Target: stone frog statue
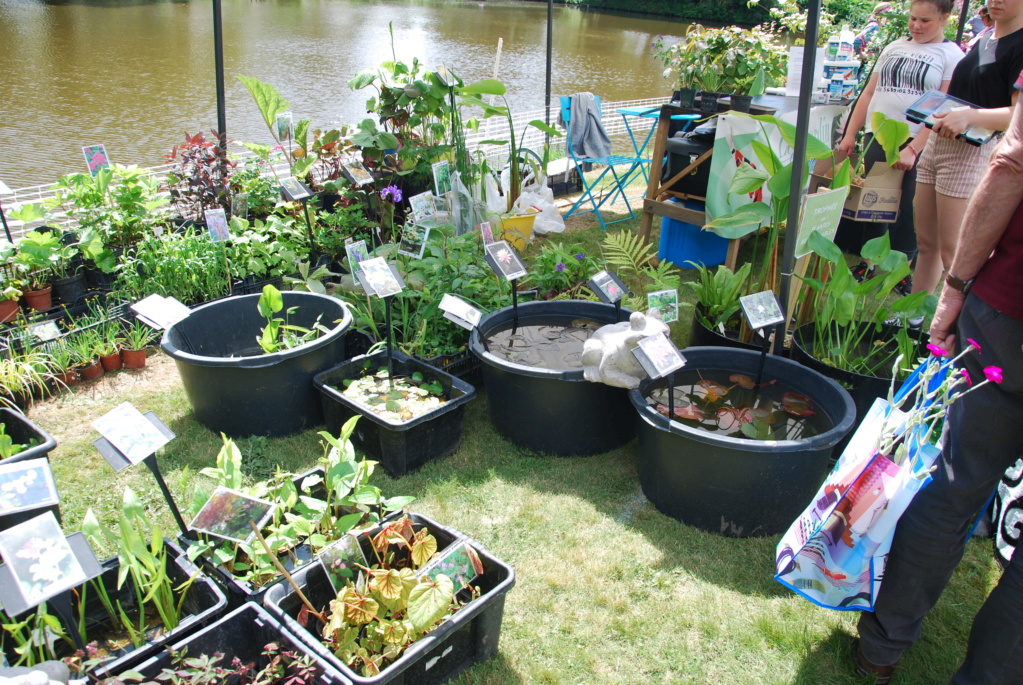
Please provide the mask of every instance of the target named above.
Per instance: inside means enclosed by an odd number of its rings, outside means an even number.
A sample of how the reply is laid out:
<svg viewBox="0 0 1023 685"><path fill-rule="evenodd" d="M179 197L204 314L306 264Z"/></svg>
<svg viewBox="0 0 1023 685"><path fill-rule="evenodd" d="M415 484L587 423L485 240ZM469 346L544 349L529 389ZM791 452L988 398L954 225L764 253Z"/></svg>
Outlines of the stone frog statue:
<svg viewBox="0 0 1023 685"><path fill-rule="evenodd" d="M646 312L634 312L630 317L629 321L606 325L596 331L584 344L582 355L585 379L591 382L601 382L610 386L631 389L638 388L640 381L648 377L632 352L642 338L668 331L668 326L662 321L659 310L655 308Z"/></svg>

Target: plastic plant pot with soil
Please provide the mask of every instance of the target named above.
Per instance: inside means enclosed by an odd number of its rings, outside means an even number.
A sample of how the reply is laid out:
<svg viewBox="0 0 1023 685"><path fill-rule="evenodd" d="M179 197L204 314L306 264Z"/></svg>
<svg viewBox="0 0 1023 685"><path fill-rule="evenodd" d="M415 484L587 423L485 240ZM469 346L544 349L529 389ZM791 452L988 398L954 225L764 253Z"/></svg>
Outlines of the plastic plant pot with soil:
<svg viewBox="0 0 1023 685"><path fill-rule="evenodd" d="M267 322L256 307L261 295L246 295L227 298L198 307L186 318L170 327L164 334L161 344L162 350L174 359L197 421L211 430L237 437L253 435L284 436L322 424L323 418L319 397L312 380L315 375L340 363L345 357L344 338L353 318L341 300L312 292L282 292L284 308L298 307L288 318L289 324L311 329L318 321L330 330L313 341L266 355L255 341Z"/></svg>
<svg viewBox="0 0 1023 685"><path fill-rule="evenodd" d="M649 399L667 386L667 379L648 380L629 396L639 416L639 477L644 494L662 513L703 530L734 537L766 536L784 533L814 495L829 470L832 448L852 429L856 413L851 397L838 383L795 362L775 355L766 355L761 386L775 385L788 409L797 416L826 415L825 429L809 437L799 437L798 430L769 426L792 438L762 440L723 434L720 421L727 415L738 423L753 420L761 406L759 398L750 408L734 407L709 415L681 399L674 406L675 420L670 420L660 403ZM762 356L757 352L721 347L685 348L686 371L699 371L708 378L722 373L727 383L754 384ZM709 386L721 395L726 389L719 384Z"/></svg>
<svg viewBox="0 0 1023 685"><path fill-rule="evenodd" d="M253 675L269 666L273 657L264 653L267 645L276 644L279 653L312 660L313 679L300 681L312 685L349 685L350 681L331 669L259 605L249 601L198 632L171 645L166 650L131 669L142 675L145 681L155 680L163 671L174 667L174 655L181 654L193 657L218 654L223 655L218 665L229 668L235 658L245 665L252 664ZM285 683L292 674L286 670L280 679L259 680L260 683ZM233 677L229 682L247 683L253 681L245 678Z"/></svg>
<svg viewBox="0 0 1023 685"><path fill-rule="evenodd" d="M580 354L584 340L602 325L628 320L633 311L597 302L573 300L527 302L518 306L518 325L511 306L485 316L470 337L470 350L482 360L490 420L501 435L515 444L540 452L561 456L585 456L603 453L628 443L636 434L636 422L626 389L585 381Z"/></svg>
<svg viewBox="0 0 1023 685"><path fill-rule="evenodd" d="M469 538L422 515L409 514L413 527L427 529L436 539L438 554L454 545L467 542L477 553L483 572L470 583L481 591L478 596L453 613L424 636L407 647L399 657L381 669L376 676L357 673L337 657L331 647L322 641L317 621L308 615L308 629L298 621L305 606L289 583L277 584L267 592L264 604L271 614L277 616L288 630L313 650L328 666L358 685L435 685L446 682L474 664L489 659L497 652L506 594L514 586L515 577L513 569L491 555ZM321 564L309 564L294 575L295 582L314 607L327 607L336 594ZM374 560L374 552L368 536L380 532L379 528L359 536L358 540L366 559Z"/></svg>
<svg viewBox="0 0 1023 685"><path fill-rule="evenodd" d="M388 365L386 349L369 355L358 356L316 376L314 382L320 393L328 433L336 435L347 420L356 414L363 417L356 425L351 439L354 444L373 458L393 477L399 477L432 460L446 456L457 450L461 442L465 405L475 397L475 387L424 362L395 351L392 364L397 388L395 396L400 394L401 379L421 379L413 392L426 393L422 400L425 413L405 418L388 409L387 395L370 399L375 405L357 400L354 391L359 382L351 383L356 379L373 380L387 392L386 371L383 378L372 378ZM391 407L400 412L402 399ZM432 387L435 392L427 392L426 387Z"/></svg>

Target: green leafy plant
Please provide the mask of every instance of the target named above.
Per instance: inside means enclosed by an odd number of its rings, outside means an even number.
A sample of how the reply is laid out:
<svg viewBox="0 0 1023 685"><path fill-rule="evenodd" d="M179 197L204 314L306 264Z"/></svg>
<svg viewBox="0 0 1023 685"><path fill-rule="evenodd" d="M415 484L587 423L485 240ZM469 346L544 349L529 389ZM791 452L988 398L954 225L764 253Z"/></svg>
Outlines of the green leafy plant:
<svg viewBox="0 0 1023 685"><path fill-rule="evenodd" d="M326 265L321 264L311 271L309 262L296 260L297 276L286 276L284 280L292 287L292 290L310 292L326 295L326 289L322 280L332 277L340 275L329 270Z"/></svg>
<svg viewBox="0 0 1023 685"><path fill-rule="evenodd" d="M560 243L551 242L542 244L540 252L533 260L529 274L524 280L530 286L537 288L540 299L568 298L573 299L589 297L586 288L586 281L603 268L600 261L582 251L578 245L564 245Z"/></svg>
<svg viewBox="0 0 1023 685"><path fill-rule="evenodd" d="M28 348L21 352L14 352L6 357L0 357L0 403L16 409L16 400L27 401L34 395L42 396L47 393L55 372L51 357L43 351Z"/></svg>
<svg viewBox="0 0 1023 685"><path fill-rule="evenodd" d="M623 306L639 310L646 310L648 306L646 293L669 289L674 290L680 286L681 278L675 266L666 260L656 262L656 249L652 244L641 239L639 235L626 231L615 233L607 233L602 244L602 249L608 267L616 271L632 292L623 299Z"/></svg>
<svg viewBox="0 0 1023 685"><path fill-rule="evenodd" d="M140 321L136 319L124 334L123 341L123 346L129 350L141 350L146 348L155 337L156 331Z"/></svg>
<svg viewBox="0 0 1023 685"><path fill-rule="evenodd" d="M6 433L6 424L0 423L0 460L9 458L27 449L30 445L18 443L14 443L12 438Z"/></svg>
<svg viewBox="0 0 1023 685"><path fill-rule="evenodd" d="M713 271L702 264L690 263L698 272L699 278L697 282L692 284L700 305L695 309L698 320L709 329L718 330L723 327L728 327L730 321L740 308L739 299L747 288L752 268L752 262L745 262L735 273L725 265L720 265Z"/></svg>
<svg viewBox="0 0 1023 685"><path fill-rule="evenodd" d="M279 277L293 272L295 260L309 253L309 242L304 230L297 225L295 217L275 214L268 217L265 221L257 219L251 223L234 216L230 222L232 238L229 244L225 247L230 275L236 279L242 279L250 275L261 280Z"/></svg>
<svg viewBox="0 0 1023 685"><path fill-rule="evenodd" d="M307 328L289 324L287 317L294 313L298 307L294 306L287 309L285 313L285 319L274 316L284 309L283 297L278 289L272 285L268 284L263 289L257 305L260 315L267 319L267 323L256 340L264 352L268 354L292 348L318 338L322 334L330 331L320 324L318 317L312 328Z"/></svg>
<svg viewBox="0 0 1023 685"><path fill-rule="evenodd" d="M74 275L73 258L78 252L77 242L67 245L62 244L60 236L55 232L35 230L26 233L18 245L18 253L13 260L22 270L24 274L23 279L27 290L39 290L45 288L51 278L66 278Z"/></svg>
<svg viewBox="0 0 1023 685"><path fill-rule="evenodd" d="M0 608L0 627L4 645L11 645L10 650L16 657L11 665L16 666L32 666L54 658L49 642L38 636L49 635L61 643L70 642L63 625L58 617L48 612L47 606L45 602L38 605L35 610L26 614L19 620L12 619Z"/></svg>
<svg viewBox="0 0 1023 685"><path fill-rule="evenodd" d="M230 294L230 280L222 244L214 243L206 236L190 228L181 233L170 233L159 237L149 236L137 245L133 254L118 265L114 291L122 298L135 301L153 293L175 298L188 306Z"/></svg>
<svg viewBox="0 0 1023 685"><path fill-rule="evenodd" d="M124 338L123 332L119 321L113 320L107 320L100 325L97 329L98 337L98 342L96 348L96 353L101 356L113 355L118 353L122 345Z"/></svg>

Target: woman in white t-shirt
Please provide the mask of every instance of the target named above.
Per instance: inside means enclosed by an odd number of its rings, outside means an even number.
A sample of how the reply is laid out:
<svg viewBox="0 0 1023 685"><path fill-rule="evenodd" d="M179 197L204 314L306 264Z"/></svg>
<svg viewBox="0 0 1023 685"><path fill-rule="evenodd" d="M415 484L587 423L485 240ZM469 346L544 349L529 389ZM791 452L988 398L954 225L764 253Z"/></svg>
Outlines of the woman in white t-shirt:
<svg viewBox="0 0 1023 685"><path fill-rule="evenodd" d="M953 69L963 57L963 51L953 42L946 40L943 33L952 8L952 0L915 0L909 7L909 38L901 38L885 47L851 115L845 133L837 146L840 151L850 155L854 149L857 133L866 123L869 141L871 136L870 119L875 110L909 124L911 137L901 149L899 159L893 167L905 171L899 217L892 224L873 224L879 234L887 228L892 248L904 252L911 260L917 251L912 207L916 183L915 165L930 132L926 127L906 120L904 111L928 90L947 90ZM878 143L866 146L866 168L886 158ZM905 294L911 291L911 279L899 283L899 290ZM865 263L853 271L861 276L869 267Z"/></svg>

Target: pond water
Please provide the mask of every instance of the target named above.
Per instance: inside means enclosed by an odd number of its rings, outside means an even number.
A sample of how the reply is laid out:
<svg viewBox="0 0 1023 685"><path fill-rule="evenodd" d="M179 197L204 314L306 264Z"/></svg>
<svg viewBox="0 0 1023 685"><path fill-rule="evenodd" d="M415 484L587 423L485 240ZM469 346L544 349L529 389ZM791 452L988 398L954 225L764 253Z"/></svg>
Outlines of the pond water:
<svg viewBox="0 0 1023 685"><path fill-rule="evenodd" d="M774 379L763 378L759 392L755 392L755 378L727 371L690 369L685 369L674 374L674 420L694 428L731 437L762 440L793 440L809 438L831 429L834 424L830 417L810 398L784 387ZM652 390L646 398L648 403L665 416L669 415L668 389L664 387Z"/></svg>
<svg viewBox="0 0 1023 685"><path fill-rule="evenodd" d="M570 370L583 368L581 357L584 342L605 324L589 319L576 319L565 325L565 317L545 318L520 319L518 327L509 326L487 336L487 350L497 357L516 364L554 370Z"/></svg>
<svg viewBox="0 0 1023 685"><path fill-rule="evenodd" d="M103 143L112 162L149 166L163 163L163 155L188 132L208 131L217 127L211 3L207 0L0 0L0 87L5 103L4 125L0 129L0 177L10 188L51 183L65 173L85 171L81 146ZM352 92L346 82L357 73L392 58L387 22L393 22L397 59L410 62L416 56L430 69L443 63L468 82L493 76L498 37L504 40L498 76L508 86L510 103L515 111L543 107L547 3L506 0L223 0L228 137L233 140L269 142L269 135L251 98L236 75L252 76L273 84L291 103L295 118L310 118L315 128L362 120L368 91ZM617 15L561 6L554 9L553 96L588 90L609 101L669 95L670 89L648 45L657 34L682 35L685 24L641 15Z"/></svg>

